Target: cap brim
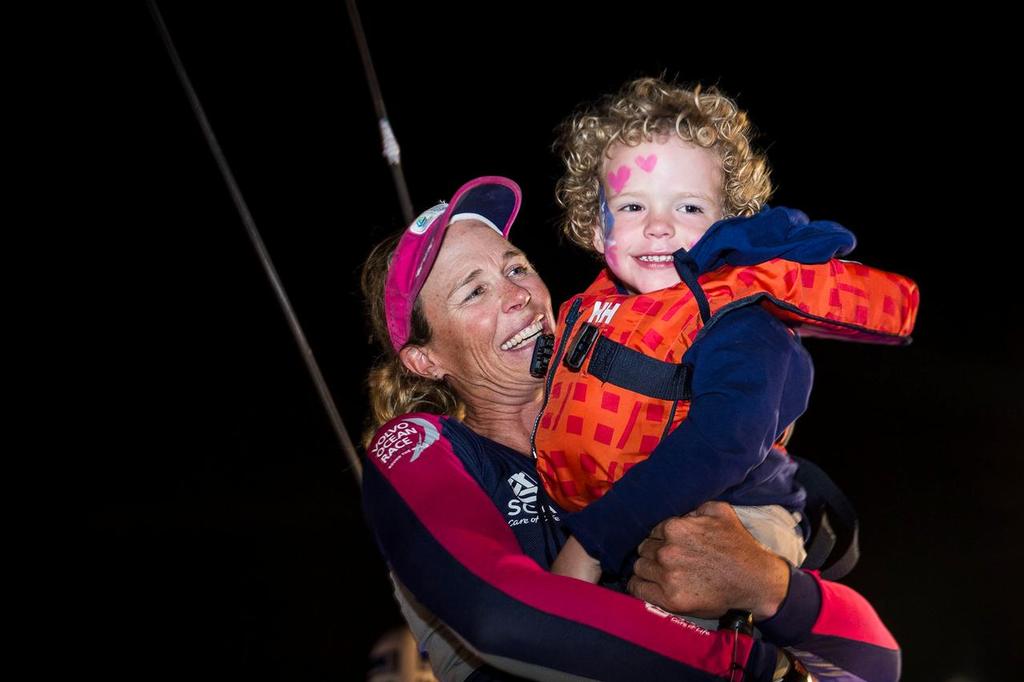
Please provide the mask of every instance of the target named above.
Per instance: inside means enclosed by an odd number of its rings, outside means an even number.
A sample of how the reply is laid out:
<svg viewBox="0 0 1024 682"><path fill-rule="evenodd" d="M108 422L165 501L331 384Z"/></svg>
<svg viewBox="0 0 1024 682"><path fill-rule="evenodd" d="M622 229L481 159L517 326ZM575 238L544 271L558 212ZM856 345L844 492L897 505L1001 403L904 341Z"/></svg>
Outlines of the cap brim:
<svg viewBox="0 0 1024 682"><path fill-rule="evenodd" d="M412 309L425 281L432 269L448 226L462 220L475 219L487 225L506 238L521 206L521 191L519 185L511 179L499 176L483 176L470 181L458 189L442 214L437 216L440 205L424 213L405 231L397 247L389 269L385 302L388 328L395 351L399 350L408 340Z"/></svg>

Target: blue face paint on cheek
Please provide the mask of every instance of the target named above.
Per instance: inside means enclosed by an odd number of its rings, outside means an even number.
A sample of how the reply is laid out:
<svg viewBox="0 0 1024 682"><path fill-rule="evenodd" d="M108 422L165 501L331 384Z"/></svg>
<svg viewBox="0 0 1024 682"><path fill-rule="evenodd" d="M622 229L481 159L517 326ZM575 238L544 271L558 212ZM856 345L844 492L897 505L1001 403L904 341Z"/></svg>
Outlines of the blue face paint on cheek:
<svg viewBox="0 0 1024 682"><path fill-rule="evenodd" d="M604 188L602 185L599 189L599 202L601 213L604 239L607 242L614 226L614 217L608 205Z"/></svg>

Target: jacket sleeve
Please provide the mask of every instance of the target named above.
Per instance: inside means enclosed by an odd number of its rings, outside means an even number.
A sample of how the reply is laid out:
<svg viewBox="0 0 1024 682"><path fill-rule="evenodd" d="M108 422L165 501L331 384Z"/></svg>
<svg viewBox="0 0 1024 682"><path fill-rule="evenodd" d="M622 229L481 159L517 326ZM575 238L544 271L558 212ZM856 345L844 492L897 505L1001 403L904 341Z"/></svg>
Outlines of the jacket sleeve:
<svg viewBox="0 0 1024 682"><path fill-rule="evenodd" d="M462 642L459 638L445 623L419 603L411 593L391 574L391 579L394 586L394 596L421 652L426 652L434 674L440 682L512 682L524 679L496 669L486 663Z"/></svg>
<svg viewBox="0 0 1024 682"><path fill-rule="evenodd" d="M686 514L706 501L718 498L724 491L742 482L763 460L780 432L806 410L814 371L809 356L789 329L759 306L746 306L729 312L713 323L682 359L693 364L692 398L687 418L654 449L648 459L633 466L604 496L567 518L566 524L590 555L600 560L604 569L619 574L628 573L634 551L656 525L669 517Z"/></svg>
<svg viewBox="0 0 1024 682"><path fill-rule="evenodd" d="M901 661L898 645L867 600L849 587L821 579L817 571L792 570L789 591L776 616L757 625L764 638L790 649L817 679L847 681L899 680Z"/></svg>
<svg viewBox="0 0 1024 682"><path fill-rule="evenodd" d="M746 670L745 680L771 680L777 652L773 636L833 663L835 659L857 661L865 647L886 649L897 662L865 672L864 680L891 680L898 671L898 651L870 606L853 591L795 571L790 591L775 618L765 622L765 639L757 640L728 632L709 632L632 597L580 581L551 574L523 553L499 510L471 476L442 434L444 419L421 413L403 441L382 449L370 448L363 484L364 509L382 551L396 577L424 608L433 613L478 657L500 672L538 680L710 680L728 676L735 660ZM404 422L398 419L382 428L381 433L392 432Z"/></svg>

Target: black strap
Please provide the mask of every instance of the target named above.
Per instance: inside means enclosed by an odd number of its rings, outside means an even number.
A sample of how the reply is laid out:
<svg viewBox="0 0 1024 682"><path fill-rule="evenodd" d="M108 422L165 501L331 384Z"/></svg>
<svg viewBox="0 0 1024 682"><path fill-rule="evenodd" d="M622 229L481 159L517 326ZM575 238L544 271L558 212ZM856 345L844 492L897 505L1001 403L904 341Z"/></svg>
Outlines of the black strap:
<svg viewBox="0 0 1024 682"><path fill-rule="evenodd" d="M702 322L706 325L711 316L709 303L705 294L698 282L698 265L685 249L680 249L673 253L675 268L681 279L687 286L693 295L698 306Z"/></svg>
<svg viewBox="0 0 1024 682"><path fill-rule="evenodd" d="M653 398L664 400L690 400L691 394L692 365L672 363L652 358L602 336L597 339L591 358L588 370L590 374L604 382Z"/></svg>
<svg viewBox="0 0 1024 682"><path fill-rule="evenodd" d="M810 514L816 518L811 519L812 531L810 539L805 543L806 557L801 567L811 569L818 569L823 566L837 543L837 536L832 527L826 510L822 508L817 515Z"/></svg>
<svg viewBox="0 0 1024 682"><path fill-rule="evenodd" d="M841 490L819 466L806 459L793 457L800 464L795 478L806 489L807 495L805 510L812 527L812 534L807 546L808 557L802 566L813 569L821 568L821 575L830 580L836 580L848 574L859 560L859 524L853 505Z"/></svg>

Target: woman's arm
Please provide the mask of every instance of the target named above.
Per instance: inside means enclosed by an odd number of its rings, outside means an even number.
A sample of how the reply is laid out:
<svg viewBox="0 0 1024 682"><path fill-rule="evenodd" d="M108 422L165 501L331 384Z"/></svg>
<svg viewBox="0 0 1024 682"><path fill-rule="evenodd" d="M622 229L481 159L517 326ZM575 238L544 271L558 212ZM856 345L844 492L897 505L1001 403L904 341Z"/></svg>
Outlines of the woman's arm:
<svg viewBox="0 0 1024 682"><path fill-rule="evenodd" d="M723 598L732 598L733 607L752 611L765 638L794 652L812 673L818 672L824 679L894 680L899 678L900 658L898 646L869 603L855 591L842 585L820 579L816 572L805 572L789 568L782 559L738 539L741 534L747 534L729 505L711 501L689 516L662 522L640 547L640 554L629 588L632 593L670 610L709 616L721 615ZM776 580L786 575L785 598L779 602L777 588L752 587L745 571L759 561L765 562L762 572Z"/></svg>
<svg viewBox="0 0 1024 682"><path fill-rule="evenodd" d="M368 454L369 463L364 474L364 508L384 556L397 577L419 601L463 640L479 657L500 670L531 679L670 680L707 680L715 676L728 677L735 660L746 672L747 680L771 680L779 650L772 643L726 632L709 632L634 598L548 572L524 555L501 513L468 472L444 435L444 419L422 414L416 418L433 426L432 432L414 424L399 444ZM754 567L748 576L751 582L758 580Z"/></svg>

